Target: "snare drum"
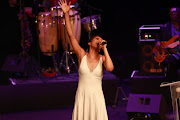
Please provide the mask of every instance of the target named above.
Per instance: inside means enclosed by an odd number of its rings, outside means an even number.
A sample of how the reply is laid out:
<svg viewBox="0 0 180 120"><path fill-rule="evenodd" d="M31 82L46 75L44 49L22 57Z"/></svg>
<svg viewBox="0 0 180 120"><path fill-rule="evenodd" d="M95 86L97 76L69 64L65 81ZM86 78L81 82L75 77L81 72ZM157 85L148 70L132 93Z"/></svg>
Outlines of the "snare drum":
<svg viewBox="0 0 180 120"><path fill-rule="evenodd" d="M56 13L55 12L56 7L52 7L51 10L51 14L53 17L55 13L55 16L60 16L58 17L59 21L59 32L62 45L64 50L69 50L68 49L68 47L70 51L73 51L73 48L70 42L69 36L68 35L67 30L65 26L65 21L64 14L60 6L58 6L58 14ZM78 43L80 42L81 30L81 19L78 11L74 9L74 5L72 5L71 4L69 13L70 19L70 20L72 28L74 35L78 42ZM65 39L67 44L67 49L66 49L65 44ZM65 32L66 34L63 33Z"/></svg>
<svg viewBox="0 0 180 120"><path fill-rule="evenodd" d="M38 16L38 21L39 37L39 42L40 48L44 55L46 55L50 56L56 52L58 48L57 30L57 22L53 22L53 18L51 16L50 12L40 12ZM52 28L52 23L54 24ZM51 53L52 52L54 53Z"/></svg>
<svg viewBox="0 0 180 120"><path fill-rule="evenodd" d="M100 27L101 23L101 16L99 15L93 15L91 16L85 17L82 19L82 23L86 31L86 32L90 32L92 30L98 29Z"/></svg>

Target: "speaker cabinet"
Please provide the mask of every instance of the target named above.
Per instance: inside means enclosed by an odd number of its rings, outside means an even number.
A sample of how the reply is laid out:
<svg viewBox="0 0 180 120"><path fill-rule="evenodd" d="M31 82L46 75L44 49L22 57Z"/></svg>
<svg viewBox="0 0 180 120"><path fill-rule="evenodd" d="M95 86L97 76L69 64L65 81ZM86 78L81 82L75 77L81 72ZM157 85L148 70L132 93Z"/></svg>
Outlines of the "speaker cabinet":
<svg viewBox="0 0 180 120"><path fill-rule="evenodd" d="M154 58L154 53L153 48L154 50L155 41L140 41L139 43L140 61L140 72L145 75L154 74L164 74L164 65L161 61L161 63L156 61Z"/></svg>
<svg viewBox="0 0 180 120"><path fill-rule="evenodd" d="M152 120L163 119L166 109L166 105L163 96L160 94L129 94L128 102L127 106L126 111L128 114L129 118L133 118L139 120L143 120L147 119L148 120Z"/></svg>

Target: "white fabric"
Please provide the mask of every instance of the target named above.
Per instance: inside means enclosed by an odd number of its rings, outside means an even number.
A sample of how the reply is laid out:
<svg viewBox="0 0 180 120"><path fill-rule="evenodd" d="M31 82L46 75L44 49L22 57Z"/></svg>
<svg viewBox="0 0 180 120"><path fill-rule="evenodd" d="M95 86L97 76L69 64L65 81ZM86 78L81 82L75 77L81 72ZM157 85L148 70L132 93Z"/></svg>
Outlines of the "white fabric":
<svg viewBox="0 0 180 120"><path fill-rule="evenodd" d="M102 82L103 72L102 65L103 61L102 60L102 55L97 65L92 72L89 68L88 65L87 56L85 55L82 60L79 69L79 80L78 87L76 93L74 108L72 118L72 120L108 120L107 112L105 102L103 93L102 88Z"/></svg>

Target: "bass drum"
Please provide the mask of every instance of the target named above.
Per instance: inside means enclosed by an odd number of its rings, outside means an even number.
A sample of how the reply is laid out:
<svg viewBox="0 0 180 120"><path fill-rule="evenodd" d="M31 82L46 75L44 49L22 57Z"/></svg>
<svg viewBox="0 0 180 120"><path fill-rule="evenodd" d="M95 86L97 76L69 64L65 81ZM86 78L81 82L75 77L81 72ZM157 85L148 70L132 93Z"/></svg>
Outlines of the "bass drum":
<svg viewBox="0 0 180 120"><path fill-rule="evenodd" d="M44 55L50 56L56 53L58 48L57 30L57 22L53 21L53 17L52 19L50 12L40 12L38 16L38 22L39 42L40 48ZM53 27L52 28L52 24L53 22Z"/></svg>

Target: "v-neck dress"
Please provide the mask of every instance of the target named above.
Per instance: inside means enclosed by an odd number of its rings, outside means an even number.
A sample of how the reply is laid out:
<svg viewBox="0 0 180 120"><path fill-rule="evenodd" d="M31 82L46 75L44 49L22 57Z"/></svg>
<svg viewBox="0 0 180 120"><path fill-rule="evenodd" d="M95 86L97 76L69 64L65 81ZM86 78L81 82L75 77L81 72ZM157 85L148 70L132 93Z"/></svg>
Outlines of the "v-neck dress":
<svg viewBox="0 0 180 120"><path fill-rule="evenodd" d="M102 89L102 83L103 71L102 66L103 62L102 60L102 56L101 56L99 61L95 68L91 71L90 70L88 66L87 55L85 55L82 59L81 63L79 67L79 77L78 88L77 88L75 100L73 113L72 118L72 120L108 120L108 118L105 101L104 96Z"/></svg>

